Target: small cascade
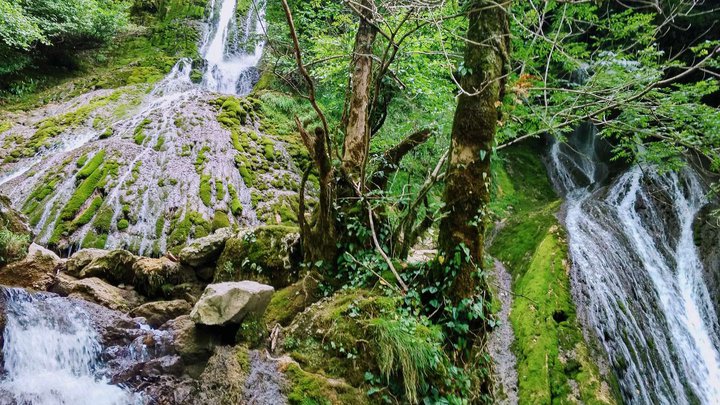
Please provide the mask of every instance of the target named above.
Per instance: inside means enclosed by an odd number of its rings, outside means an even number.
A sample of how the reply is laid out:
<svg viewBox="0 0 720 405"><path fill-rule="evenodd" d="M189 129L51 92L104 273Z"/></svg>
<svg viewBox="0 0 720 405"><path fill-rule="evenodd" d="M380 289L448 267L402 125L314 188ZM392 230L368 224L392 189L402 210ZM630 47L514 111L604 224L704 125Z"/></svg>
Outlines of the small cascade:
<svg viewBox="0 0 720 405"><path fill-rule="evenodd" d="M262 56L264 45L264 33L265 5L264 0L249 2L249 11L240 19L236 19L237 9L237 0L212 0L211 26L200 49L207 64L203 79L203 87L211 91L228 94L244 95L249 93L258 78L258 72L256 68Z"/></svg>
<svg viewBox="0 0 720 405"><path fill-rule="evenodd" d="M703 269L693 238L692 224L701 208L706 204L704 187L698 175L688 167L677 173L658 174L653 166L634 166L605 186L609 171L597 154L603 148L591 125L579 129L566 143L554 143L548 158L548 167L555 185L566 197L566 224L573 267L572 278L575 295L588 326L593 328L607 352L627 403L714 404L720 400L720 342L718 321L702 276Z"/></svg>
<svg viewBox="0 0 720 405"><path fill-rule="evenodd" d="M23 290L3 288L2 293L6 302L6 321L3 351L5 376L0 382L0 404L66 405L93 405L97 404L116 405L143 404L142 398L118 386L111 385L101 376L102 366L100 360L101 348L97 334L92 327L87 313L67 299L46 295L33 295Z"/></svg>

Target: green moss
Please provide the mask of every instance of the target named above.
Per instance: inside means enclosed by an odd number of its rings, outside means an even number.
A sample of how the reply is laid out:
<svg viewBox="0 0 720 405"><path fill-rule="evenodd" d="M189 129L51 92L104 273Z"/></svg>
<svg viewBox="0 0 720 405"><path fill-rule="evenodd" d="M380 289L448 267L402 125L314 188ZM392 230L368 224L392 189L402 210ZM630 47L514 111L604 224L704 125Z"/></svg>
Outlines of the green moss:
<svg viewBox="0 0 720 405"><path fill-rule="evenodd" d="M238 194L235 188L232 184L228 183L228 192L231 198L231 202L230 206L232 214L236 216L242 216L243 208L242 204L239 199Z"/></svg>
<svg viewBox="0 0 720 405"><path fill-rule="evenodd" d="M220 201L224 200L225 196L225 189L224 184L221 180L217 180L215 181L216 195L216 201Z"/></svg>
<svg viewBox="0 0 720 405"><path fill-rule="evenodd" d="M71 228L74 230L81 226L88 224L93 218L103 202L103 198L100 196L96 196L93 200L89 206L74 220Z"/></svg>
<svg viewBox="0 0 720 405"><path fill-rule="evenodd" d="M155 235L159 240L163 234L165 226L165 216L161 214L158 218L155 225Z"/></svg>
<svg viewBox="0 0 720 405"><path fill-rule="evenodd" d="M211 150L209 146L203 146L198 152L196 159L194 164L197 172L201 173L204 166L205 162L207 159L206 153Z"/></svg>
<svg viewBox="0 0 720 405"><path fill-rule="evenodd" d="M129 227L129 223L128 220L123 218L124 219L119 220L117 224L117 227L119 231L123 231L127 229Z"/></svg>
<svg viewBox="0 0 720 405"><path fill-rule="evenodd" d="M87 160L88 159L87 154L83 154L76 162L76 167L81 168L86 164Z"/></svg>
<svg viewBox="0 0 720 405"><path fill-rule="evenodd" d="M105 156L105 150L101 150L97 153L96 153L90 161L82 167L82 168L76 175L76 179L81 180L86 178L96 171L99 166L103 163ZM80 165L80 161L78 161L78 165Z"/></svg>
<svg viewBox="0 0 720 405"><path fill-rule="evenodd" d="M187 211L181 220L178 213L173 219L170 226L171 231L167 239L168 249L172 253L177 254L190 238L197 238L208 235L212 230L212 224L205 220L200 213L192 211Z"/></svg>
<svg viewBox="0 0 720 405"><path fill-rule="evenodd" d="M155 145L153 148L156 151L160 151L162 150L165 143L165 137L161 135L162 136L159 136Z"/></svg>
<svg viewBox="0 0 720 405"><path fill-rule="evenodd" d="M201 200L205 206L210 207L211 205L211 195L212 187L210 181L212 176L208 175L202 175L200 179L199 196Z"/></svg>
<svg viewBox="0 0 720 405"><path fill-rule="evenodd" d="M147 137L145 132L145 128L152 122L150 119L146 118L138 124L138 126L134 129L133 136L134 142L139 145L142 145Z"/></svg>
<svg viewBox="0 0 720 405"><path fill-rule="evenodd" d="M510 318L516 338L513 347L517 360L520 403L565 403L577 400L590 404L616 403L610 395L609 383L600 373L590 355L590 348L584 339L580 326L577 321L569 283L567 247L565 237L556 216L562 202L556 198L537 154L528 145L505 150L494 166L495 197L491 210L501 219L509 217L495 237L489 250L491 254L501 260L512 275L514 297Z"/></svg>
<svg viewBox="0 0 720 405"><path fill-rule="evenodd" d="M97 97L86 104L74 110L61 115L51 117L42 121L37 125L37 129L24 146L21 152L22 156L32 156L51 139L70 128L76 127L86 122L94 111L117 99L117 95L114 93L109 95Z"/></svg>
<svg viewBox="0 0 720 405"><path fill-rule="evenodd" d="M274 161L275 159L275 154L274 143L271 139L267 138L264 138L263 141L264 154L265 158L269 161Z"/></svg>
<svg viewBox="0 0 720 405"><path fill-rule="evenodd" d="M111 128L106 128L101 134L99 137L99 139L106 139L112 136L113 134L113 129Z"/></svg>
<svg viewBox="0 0 720 405"><path fill-rule="evenodd" d="M7 121L0 121L0 133L1 133L5 132L11 128L12 128L13 124L11 122Z"/></svg>
<svg viewBox="0 0 720 405"><path fill-rule="evenodd" d="M304 371L296 364L290 364L285 371L285 375L289 383L290 387L287 397L290 404L305 405L359 404L366 404L370 403L366 395L360 390L351 387L346 384L330 381L321 375L314 374Z"/></svg>
<svg viewBox="0 0 720 405"><path fill-rule="evenodd" d="M213 231L218 229L225 228L230 226L230 222L227 214L223 211L215 211L212 223L212 227Z"/></svg>

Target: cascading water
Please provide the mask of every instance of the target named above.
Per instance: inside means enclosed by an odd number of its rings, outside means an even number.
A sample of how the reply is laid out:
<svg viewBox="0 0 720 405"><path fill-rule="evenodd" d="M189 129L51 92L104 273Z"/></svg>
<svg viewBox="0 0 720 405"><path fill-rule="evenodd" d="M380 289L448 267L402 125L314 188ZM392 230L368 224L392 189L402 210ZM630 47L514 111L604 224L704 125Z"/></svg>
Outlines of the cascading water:
<svg viewBox="0 0 720 405"><path fill-rule="evenodd" d="M249 93L257 79L257 65L261 59L265 42L263 41L265 9L264 0L250 2L249 9L244 17L240 20L236 19L237 0L212 0L211 27L207 34L204 43L201 47L201 53L207 64L203 79L203 87L211 91L222 93L244 95Z"/></svg>
<svg viewBox="0 0 720 405"><path fill-rule="evenodd" d="M701 178L688 167L677 173L658 174L654 167L634 166L605 186L608 170L599 157L600 143L591 124L578 129L566 143L554 143L549 154L548 167L555 185L566 197L566 223L573 266L573 288L587 323L593 328L606 350L619 381L624 399L629 403L687 404L691 403L714 404L720 402L720 328L702 274L702 265L693 238L692 224L700 209L707 203Z"/></svg>
<svg viewBox="0 0 720 405"><path fill-rule="evenodd" d="M93 405L97 404L116 405L143 404L142 398L119 387L111 385L99 375L102 365L99 360L101 349L97 334L92 327L86 313L67 299L46 295L32 295L23 290L3 288L1 292L6 302L6 323L4 331L3 355L6 374L0 384L0 404L66 405Z"/></svg>

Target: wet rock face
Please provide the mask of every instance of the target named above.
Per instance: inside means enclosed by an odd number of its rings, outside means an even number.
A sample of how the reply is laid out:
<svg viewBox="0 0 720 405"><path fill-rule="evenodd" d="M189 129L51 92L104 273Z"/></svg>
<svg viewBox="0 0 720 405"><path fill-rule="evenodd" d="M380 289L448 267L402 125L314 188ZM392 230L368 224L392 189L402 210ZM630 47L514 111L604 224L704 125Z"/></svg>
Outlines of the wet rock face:
<svg viewBox="0 0 720 405"><path fill-rule="evenodd" d="M193 308L190 317L194 322L205 325L215 325L240 324L246 317L261 318L267 307L274 291L273 287L250 281L228 282L208 285L203 294Z"/></svg>
<svg viewBox="0 0 720 405"><path fill-rule="evenodd" d="M716 314L720 317L720 220L712 213L720 208L720 204L715 203L708 205L701 210L694 223L694 229L695 243L699 250L701 260L703 261L704 279L706 283L710 297L713 302Z"/></svg>
<svg viewBox="0 0 720 405"><path fill-rule="evenodd" d="M294 211L300 177L289 150L295 147L260 129L261 102L253 98L221 97L198 88L189 80L190 68L181 64L156 86L141 84L110 90L97 90L72 99L11 117L12 127L0 133L0 142L12 146L0 149L0 192L11 195L10 205L28 215L37 242L62 253L78 247L89 248L125 249L136 254L157 257L170 251L176 254L188 241L208 235L216 229L229 226L253 226L263 222L276 222L275 218Z"/></svg>

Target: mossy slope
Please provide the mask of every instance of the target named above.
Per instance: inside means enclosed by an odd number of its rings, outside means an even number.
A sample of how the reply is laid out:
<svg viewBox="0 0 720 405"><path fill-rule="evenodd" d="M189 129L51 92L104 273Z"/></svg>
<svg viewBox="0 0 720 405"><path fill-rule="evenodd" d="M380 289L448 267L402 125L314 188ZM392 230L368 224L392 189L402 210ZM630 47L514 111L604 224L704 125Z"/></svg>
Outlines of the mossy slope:
<svg viewBox="0 0 720 405"><path fill-rule="evenodd" d="M618 402L613 377L601 375L594 356L598 355L586 341L577 318L569 283L569 265L566 236L556 217L562 203L554 194L537 153L538 145L522 145L503 152L495 166L496 194L493 211L498 217L497 231L489 252L504 263L512 275L514 296L510 318L515 335L513 348L517 358L519 400L521 404L546 404L565 403L610 404Z"/></svg>

